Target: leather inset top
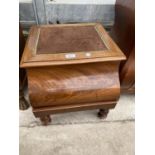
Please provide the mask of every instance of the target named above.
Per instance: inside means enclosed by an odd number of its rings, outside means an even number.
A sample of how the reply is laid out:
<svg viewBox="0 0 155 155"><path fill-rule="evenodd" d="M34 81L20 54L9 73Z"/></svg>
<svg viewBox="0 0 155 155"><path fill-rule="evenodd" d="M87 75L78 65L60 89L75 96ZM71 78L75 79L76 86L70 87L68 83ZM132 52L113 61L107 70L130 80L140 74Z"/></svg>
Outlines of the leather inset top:
<svg viewBox="0 0 155 155"><path fill-rule="evenodd" d="M55 27L41 28L40 30L40 34L38 42L37 50L37 54L47 54L58 53L75 52L79 52L96 51L105 50L107 49L97 32L94 27L95 26L87 26L69 27L65 26L67 27Z"/></svg>

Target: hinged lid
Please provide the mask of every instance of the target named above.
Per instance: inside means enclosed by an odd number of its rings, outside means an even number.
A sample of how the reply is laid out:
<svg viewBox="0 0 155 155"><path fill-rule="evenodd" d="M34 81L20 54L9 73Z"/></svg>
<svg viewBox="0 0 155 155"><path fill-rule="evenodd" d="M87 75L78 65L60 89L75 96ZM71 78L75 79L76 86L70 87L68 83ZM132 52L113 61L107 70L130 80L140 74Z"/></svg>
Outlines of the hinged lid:
<svg viewBox="0 0 155 155"><path fill-rule="evenodd" d="M124 55L118 47L109 36L102 26L101 24L93 23L89 23L87 24L69 24L51 25L47 25L33 26L30 31L29 35L24 51L21 62L21 67L27 67L46 66L66 64L84 63L91 62L123 60L126 59Z"/></svg>

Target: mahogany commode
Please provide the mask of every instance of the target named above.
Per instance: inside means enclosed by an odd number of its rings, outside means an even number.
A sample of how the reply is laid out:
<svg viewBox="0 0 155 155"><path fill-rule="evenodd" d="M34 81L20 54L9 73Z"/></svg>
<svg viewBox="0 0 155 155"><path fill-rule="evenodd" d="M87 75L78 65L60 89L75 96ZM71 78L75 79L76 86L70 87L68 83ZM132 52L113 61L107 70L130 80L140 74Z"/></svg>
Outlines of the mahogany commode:
<svg viewBox="0 0 155 155"><path fill-rule="evenodd" d="M109 109L114 108L120 95L120 85L118 72L120 61L125 60L125 56L109 36L101 24L95 23L89 23L85 24L72 24L50 25L33 26L30 31L28 39L25 47L20 66L27 69L28 85L30 102L33 108L33 112L36 117L40 117L40 118L44 125L51 121L50 114L73 111L95 109L100 109L99 116L104 118L107 114Z"/></svg>

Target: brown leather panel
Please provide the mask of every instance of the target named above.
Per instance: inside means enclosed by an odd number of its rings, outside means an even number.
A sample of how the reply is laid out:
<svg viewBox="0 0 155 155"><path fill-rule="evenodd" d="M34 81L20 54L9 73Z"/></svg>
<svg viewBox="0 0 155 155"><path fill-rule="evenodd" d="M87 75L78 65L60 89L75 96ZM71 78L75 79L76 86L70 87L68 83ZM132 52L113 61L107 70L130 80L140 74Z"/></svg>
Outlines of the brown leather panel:
<svg viewBox="0 0 155 155"><path fill-rule="evenodd" d="M81 26L77 27L61 27L45 28L41 28L40 33L39 42L38 40L37 54L47 54L58 53L73 52L88 51L92 51L105 50L106 48L100 37L94 27L95 26Z"/></svg>

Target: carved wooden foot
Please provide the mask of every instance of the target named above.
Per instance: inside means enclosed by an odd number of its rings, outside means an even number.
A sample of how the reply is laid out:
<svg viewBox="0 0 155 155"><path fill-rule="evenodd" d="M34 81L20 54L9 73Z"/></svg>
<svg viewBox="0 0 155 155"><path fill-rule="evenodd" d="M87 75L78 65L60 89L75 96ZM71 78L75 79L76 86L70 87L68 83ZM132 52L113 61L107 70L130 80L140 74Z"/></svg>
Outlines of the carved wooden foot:
<svg viewBox="0 0 155 155"><path fill-rule="evenodd" d="M44 116L40 117L40 119L43 125L48 125L51 121L50 115L46 115L48 116Z"/></svg>
<svg viewBox="0 0 155 155"><path fill-rule="evenodd" d="M102 119L105 119L107 116L109 112L109 110L107 109L100 109L98 113L98 117Z"/></svg>

